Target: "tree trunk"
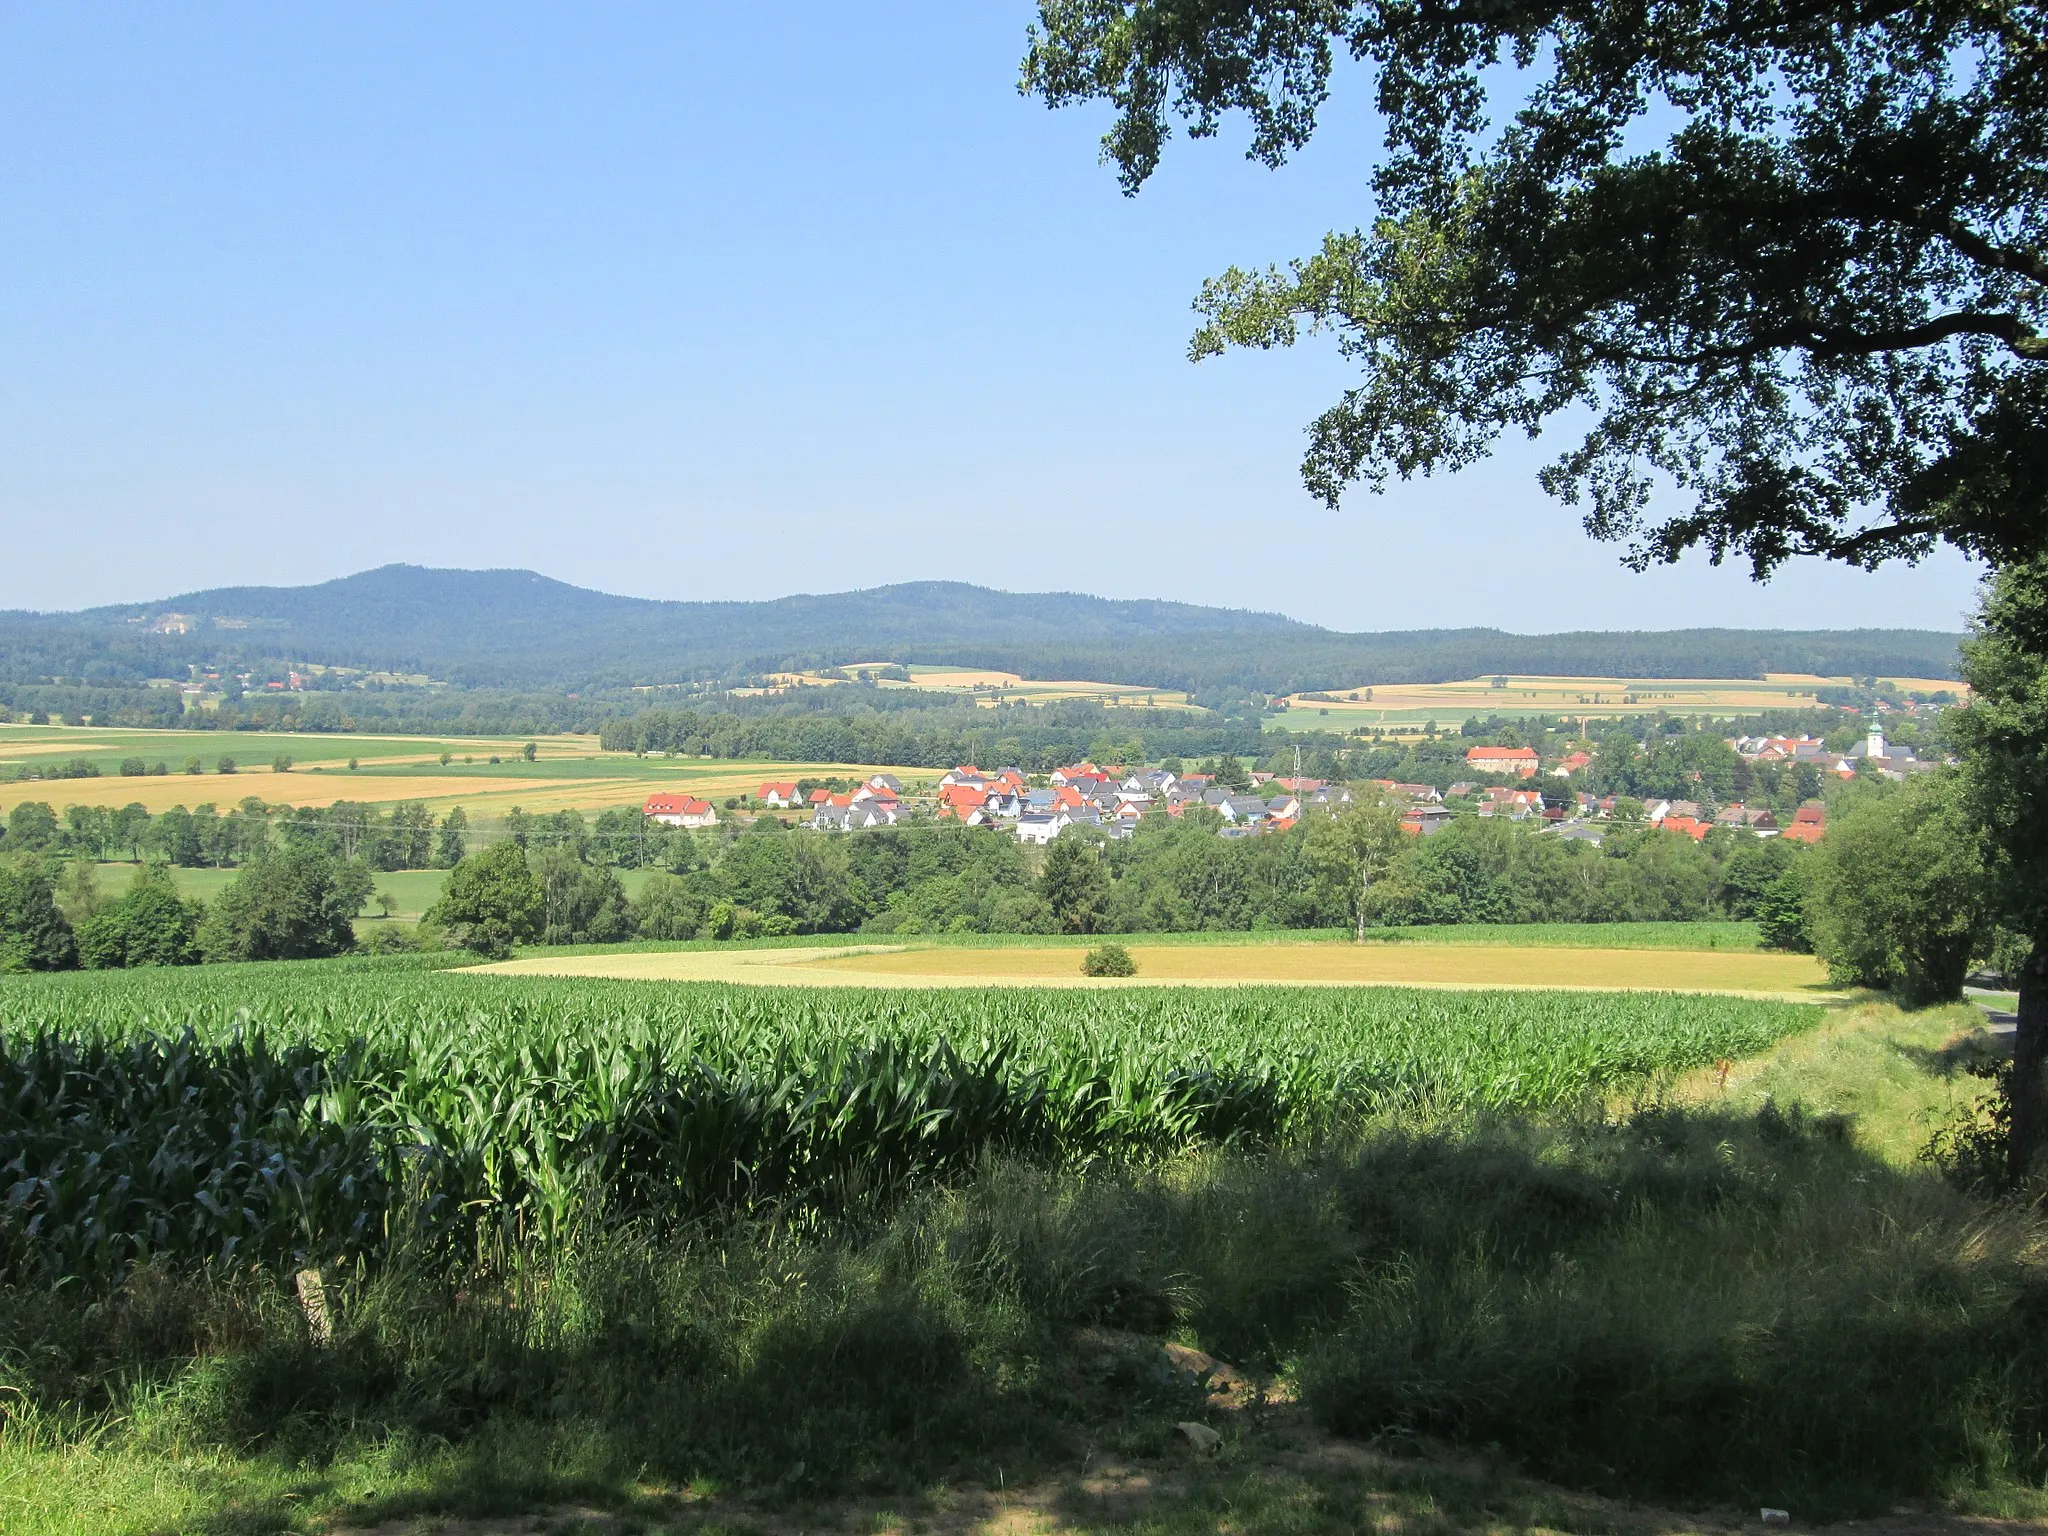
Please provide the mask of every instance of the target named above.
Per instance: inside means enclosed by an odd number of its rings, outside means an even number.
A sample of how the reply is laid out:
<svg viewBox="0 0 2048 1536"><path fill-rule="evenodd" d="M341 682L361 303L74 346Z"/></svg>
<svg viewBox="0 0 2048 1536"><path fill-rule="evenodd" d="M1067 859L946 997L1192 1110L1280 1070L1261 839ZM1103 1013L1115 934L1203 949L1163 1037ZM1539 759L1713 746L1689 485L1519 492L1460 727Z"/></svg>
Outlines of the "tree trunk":
<svg viewBox="0 0 2048 1536"><path fill-rule="evenodd" d="M1358 907L1356 941L1360 945L1364 943L1367 915L1367 905L1371 883L1371 879L1369 873L1361 872L1361 886Z"/></svg>
<svg viewBox="0 0 2048 1536"><path fill-rule="evenodd" d="M2016 1185L2033 1171L2048 1133L2048 1078L2044 1078L2044 1068L2048 1068L2048 941L2037 936L2028 958L2020 971L2014 1052L2009 1091L2010 1110L2008 1176Z"/></svg>

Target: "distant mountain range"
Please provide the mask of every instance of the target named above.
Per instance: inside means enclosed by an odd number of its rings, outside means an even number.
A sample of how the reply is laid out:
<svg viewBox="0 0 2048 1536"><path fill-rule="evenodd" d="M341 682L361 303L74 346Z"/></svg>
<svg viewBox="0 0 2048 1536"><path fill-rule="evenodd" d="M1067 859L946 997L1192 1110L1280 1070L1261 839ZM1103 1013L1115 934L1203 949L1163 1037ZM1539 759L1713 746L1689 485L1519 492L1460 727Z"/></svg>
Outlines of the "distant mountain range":
<svg viewBox="0 0 2048 1536"><path fill-rule="evenodd" d="M1496 672L1552 675L1746 677L1767 671L1953 677L1959 635L1924 630L1583 632L1530 637L1483 629L1344 634L1272 614L1149 600L1114 600L1070 593L1015 594L955 582L923 582L756 602L671 602L606 595L521 570L465 571L392 565L312 586L226 588L63 614L0 612L0 679L21 684L66 681L118 687L152 676L182 675L188 664L309 662L429 675L467 688L603 690L637 685L730 680L765 671L870 660L997 667L1040 678L1081 678L1211 693L1223 690L1278 692L1396 682L1444 681Z"/></svg>

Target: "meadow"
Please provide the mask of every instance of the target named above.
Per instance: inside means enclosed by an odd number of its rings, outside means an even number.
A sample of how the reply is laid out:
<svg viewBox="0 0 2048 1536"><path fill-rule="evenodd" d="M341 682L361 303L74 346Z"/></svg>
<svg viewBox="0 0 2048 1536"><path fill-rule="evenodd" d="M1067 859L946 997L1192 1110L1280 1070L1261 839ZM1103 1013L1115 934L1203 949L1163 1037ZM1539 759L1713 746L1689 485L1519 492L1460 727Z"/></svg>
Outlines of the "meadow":
<svg viewBox="0 0 2048 1536"><path fill-rule="evenodd" d="M1046 704L1068 700L1084 700L1111 707L1189 711L1197 708L1183 691L1081 680L1030 680L1017 673L996 669L946 665L909 664L906 668L909 680L879 677L874 685L882 689L910 689L959 695L983 708L1001 704ZM762 688L735 690L741 694L777 693L791 687L815 688L847 685L864 671L877 674L892 663L849 663L835 669L846 676L829 677L817 672L774 673Z"/></svg>

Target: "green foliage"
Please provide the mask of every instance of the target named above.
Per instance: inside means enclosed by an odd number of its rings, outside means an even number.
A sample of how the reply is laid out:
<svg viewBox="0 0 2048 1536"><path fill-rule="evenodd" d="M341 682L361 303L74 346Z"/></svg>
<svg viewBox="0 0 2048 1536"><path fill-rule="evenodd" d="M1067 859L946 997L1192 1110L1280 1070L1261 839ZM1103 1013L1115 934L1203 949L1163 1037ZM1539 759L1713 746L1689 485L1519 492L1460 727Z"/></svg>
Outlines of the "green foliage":
<svg viewBox="0 0 2048 1536"><path fill-rule="evenodd" d="M370 872L359 863L338 860L314 847L288 847L245 865L207 912L196 936L201 951L208 961L275 960L312 958L343 953L354 947L353 919L374 885Z"/></svg>
<svg viewBox="0 0 2048 1536"><path fill-rule="evenodd" d="M1430 11L1359 0L1318 5L1202 0L1044 1L1025 67L1026 86L1053 104L1105 100L1118 112L1103 147L1132 193L1152 173L1176 113L1202 134L1233 110L1251 118L1254 156L1276 163L1309 139L1340 53L1356 62L1384 123L1371 209L1349 210L1315 255L1263 274L1233 268L1203 288L1196 358L1332 329L1364 376L1314 424L1303 478L1332 505L1348 486L1471 464L1505 432L1534 434L1560 414L1590 413L1591 430L1541 477L1553 495L1586 506L1589 533L1626 542L1638 567L1694 548L1747 557L1760 574L1801 553L1863 565L1922 555L1939 538L1994 562L2031 556L2045 533L2039 465L2048 425L2038 241L2048 202L2032 174L2048 145L2048 114L2035 94L2036 46L2020 5L1941 3L1810 18L1669 0L1591 19L1512 2L1446 24ZM1511 55L1529 78L1494 74ZM1652 520L1672 488L1681 504Z"/></svg>
<svg viewBox="0 0 2048 1536"><path fill-rule="evenodd" d="M1975 696L1970 708L1950 716L1950 727L1964 760L1968 791L1975 816L1991 833L1994 851L1986 871L2001 922L2037 943L2048 938L2048 842L2039 833L2048 823L2048 680L2048 556L2005 570L1992 578L1974 637L1965 644L1965 672Z"/></svg>
<svg viewBox="0 0 2048 1536"><path fill-rule="evenodd" d="M696 938L705 925L707 905L681 878L658 870L644 881L632 905L632 916L635 929L643 938L676 941Z"/></svg>
<svg viewBox="0 0 2048 1536"><path fill-rule="evenodd" d="M202 903L181 899L167 868L160 864L140 865L128 892L77 927L79 964L91 969L194 964L200 959L198 932L205 911Z"/></svg>
<svg viewBox="0 0 2048 1536"><path fill-rule="evenodd" d="M52 848L59 838L59 823L56 815L49 805L41 802L26 801L16 805L8 814L5 846L7 851L17 853L41 853Z"/></svg>
<svg viewBox="0 0 2048 1536"><path fill-rule="evenodd" d="M465 857L453 867L441 897L427 913L429 919L450 932L463 946L488 957L500 957L516 942L528 942L539 934L549 914L546 893L528 863L525 848L509 840Z"/></svg>
<svg viewBox="0 0 2048 1536"><path fill-rule="evenodd" d="M1129 977L1137 974L1137 965L1126 947L1115 944L1106 944L1089 949L1083 957L1080 969L1084 975L1092 977Z"/></svg>
<svg viewBox="0 0 2048 1536"><path fill-rule="evenodd" d="M1057 836L1048 847L1038 890L1063 932L1081 934L1097 932L1110 897L1111 879L1099 842L1071 828Z"/></svg>
<svg viewBox="0 0 2048 1536"><path fill-rule="evenodd" d="M1900 787L1876 786L1833 819L1825 838L1809 857L1805 883L1808 924L1813 946L1839 984L1895 990L1910 1007L1959 998L1969 964L1989 930L1982 830L1971 818L1956 775L1938 772L1919 775Z"/></svg>
<svg viewBox="0 0 2048 1536"><path fill-rule="evenodd" d="M1799 953L1812 953L1813 945L1808 924L1803 866L1794 866L1777 875L1759 894L1754 904L1754 914L1761 947Z"/></svg>
<svg viewBox="0 0 2048 1536"><path fill-rule="evenodd" d="M72 929L56 903L52 876L46 863L30 853L0 858L0 973L64 969L74 963L76 953Z"/></svg>
<svg viewBox="0 0 2048 1536"><path fill-rule="evenodd" d="M611 868L594 868L582 862L572 850L557 847L541 852L536 872L543 896L544 914L541 941L552 944L597 944L621 942L633 936L632 915L619 877Z"/></svg>
<svg viewBox="0 0 2048 1536"><path fill-rule="evenodd" d="M461 805L450 810L444 818L435 845L433 863L436 868L454 868L466 854L467 816Z"/></svg>
<svg viewBox="0 0 2048 1536"><path fill-rule="evenodd" d="M152 1110L172 1051L180 1081L206 1080L209 1127L245 1092L244 1121L275 1153L266 1170L237 1156L221 1178L268 1178L285 1195L332 1162L336 1136L377 1168L318 1183L321 1217L209 1195L206 1177L164 1186L190 1204L113 1233L83 1185L17 1216L77 1228L46 1251L107 1274L100 1251L218 1254L231 1239L264 1251L347 1246L419 1218L425 1240L476 1253L493 1244L564 1240L593 1221L676 1223L715 1209L839 1205L883 1187L962 1170L995 1149L1050 1159L1155 1155L1209 1143L1268 1143L1327 1134L1366 1115L1432 1110L1558 1107L1623 1083L1755 1050L1817 1018L1813 1007L1691 996L1262 989L1245 997L1177 989L870 993L479 979L362 962L16 979L0 992L0 1102L24 1107L0 1128L0 1164L18 1181L56 1181L123 1136L165 1136L175 1100ZM79 1051L93 1051L90 1088L70 1079ZM45 1262L44 1248L16 1246L19 1262Z"/></svg>

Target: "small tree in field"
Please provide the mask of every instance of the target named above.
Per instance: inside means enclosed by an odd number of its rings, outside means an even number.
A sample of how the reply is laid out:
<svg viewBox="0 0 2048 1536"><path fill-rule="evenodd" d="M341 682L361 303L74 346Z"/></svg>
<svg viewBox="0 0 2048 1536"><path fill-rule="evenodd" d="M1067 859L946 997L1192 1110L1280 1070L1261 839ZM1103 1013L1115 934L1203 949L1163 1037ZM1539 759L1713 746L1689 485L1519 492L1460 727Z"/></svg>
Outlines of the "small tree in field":
<svg viewBox="0 0 2048 1536"><path fill-rule="evenodd" d="M1377 797L1358 800L1337 814L1313 816L1306 830L1310 856L1322 877L1341 889L1354 921L1357 942L1363 943L1373 904L1373 888L1386 876L1405 845L1401 806Z"/></svg>
<svg viewBox="0 0 2048 1536"><path fill-rule="evenodd" d="M1109 944L1090 949L1083 958L1081 969L1083 974L1092 977L1130 977L1136 974L1137 968L1133 958L1123 945Z"/></svg>

